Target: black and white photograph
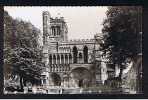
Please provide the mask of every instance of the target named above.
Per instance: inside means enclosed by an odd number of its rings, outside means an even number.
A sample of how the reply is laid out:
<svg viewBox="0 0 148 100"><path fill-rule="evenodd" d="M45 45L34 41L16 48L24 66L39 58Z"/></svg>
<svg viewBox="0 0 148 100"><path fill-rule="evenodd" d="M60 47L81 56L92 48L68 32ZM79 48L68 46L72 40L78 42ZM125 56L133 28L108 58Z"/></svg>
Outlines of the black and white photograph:
<svg viewBox="0 0 148 100"><path fill-rule="evenodd" d="M4 62L3 68L4 80L4 85L3 90L4 94L143 94L142 87L143 72L142 71L142 6L4 6L4 46L3 50L4 52L3 56Z"/></svg>

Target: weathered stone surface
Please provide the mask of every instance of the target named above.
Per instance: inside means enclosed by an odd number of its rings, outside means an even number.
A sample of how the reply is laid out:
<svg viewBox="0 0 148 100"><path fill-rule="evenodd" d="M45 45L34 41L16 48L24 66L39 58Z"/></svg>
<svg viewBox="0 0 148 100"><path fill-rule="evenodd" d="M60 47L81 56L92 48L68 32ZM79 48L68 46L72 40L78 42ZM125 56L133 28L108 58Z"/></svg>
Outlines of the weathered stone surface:
<svg viewBox="0 0 148 100"><path fill-rule="evenodd" d="M46 85L54 85L57 86L58 85L66 87L79 87L80 86L89 86L95 83L96 80L95 80L96 78L95 74L97 70L95 68L96 65L94 64L95 57L96 55L94 55L94 51L96 52L97 55L97 59L99 59L98 57L101 57L99 55L100 52L99 51L95 51L99 49L99 43L96 44L96 42L95 39L81 39L81 40L79 39L78 40L68 40L68 28L66 22L65 22L63 17L58 18L52 18L48 11L43 13L43 52L44 52L43 61L45 63L46 68L48 68L48 72L46 72L46 80L50 80L47 83L45 83ZM80 75L79 77L82 77L82 79L74 78L70 76L75 74ZM80 74L83 73L85 74L81 76ZM55 77L51 77L52 74L54 76L55 75ZM81 71L81 73L77 73L77 72ZM99 78L99 81L101 81L101 78ZM87 72L88 71L87 75L85 72ZM105 72L103 74L107 74ZM57 78L57 80L53 78ZM89 75L89 73L91 74ZM91 78L89 76L91 76ZM58 82L58 80L60 81ZM101 73L98 73L101 74Z"/></svg>

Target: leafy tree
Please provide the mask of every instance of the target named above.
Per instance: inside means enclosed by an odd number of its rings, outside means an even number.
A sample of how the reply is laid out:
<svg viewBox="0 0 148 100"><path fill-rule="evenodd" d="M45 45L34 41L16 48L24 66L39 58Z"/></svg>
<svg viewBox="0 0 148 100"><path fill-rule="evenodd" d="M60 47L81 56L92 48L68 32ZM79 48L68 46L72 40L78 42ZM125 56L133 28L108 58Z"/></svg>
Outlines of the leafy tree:
<svg viewBox="0 0 148 100"><path fill-rule="evenodd" d="M104 26L102 30L104 42L101 45L103 51L106 56L112 61L114 65L117 64L120 68L119 79L121 80L123 69L125 68L125 64L128 57L129 58L133 59L137 54L141 52L141 46L140 48L141 40L141 33L140 35L141 30L141 26L142 20L141 21L142 15L142 9L141 7L129 6L115 6L113 7L108 7L108 9L106 13L107 17L104 21L103 23L103 27Z"/></svg>
<svg viewBox="0 0 148 100"><path fill-rule="evenodd" d="M7 75L19 75L20 77L21 88L23 88L23 85L24 81L29 81L27 80L34 82L32 81L40 80L41 70L42 72L42 65L43 67L41 60L42 55L41 53L41 49L39 45L38 38L40 31L40 30L33 26L31 23L23 21L19 19L14 19L10 16L9 16L8 12L5 11L4 14L4 75L6 79L9 79L10 76Z"/></svg>
<svg viewBox="0 0 148 100"><path fill-rule="evenodd" d="M40 80L41 75L42 65L38 60L39 59L38 56L35 55L37 55L35 51L34 53L34 50L27 48L15 48L17 49L13 49L11 56L12 57L8 60L10 61L11 69L13 70L13 74L15 74L19 75L21 79L20 78L21 88L22 88L24 83L23 82L22 80L27 81L31 81L31 82L35 80Z"/></svg>

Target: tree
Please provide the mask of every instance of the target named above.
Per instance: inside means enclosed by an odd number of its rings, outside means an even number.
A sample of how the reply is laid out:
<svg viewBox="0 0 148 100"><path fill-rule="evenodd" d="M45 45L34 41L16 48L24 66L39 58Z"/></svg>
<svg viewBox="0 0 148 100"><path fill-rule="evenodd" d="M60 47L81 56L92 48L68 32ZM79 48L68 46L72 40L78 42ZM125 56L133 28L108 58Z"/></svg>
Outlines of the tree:
<svg viewBox="0 0 148 100"><path fill-rule="evenodd" d="M25 83L26 80L27 81L31 81L31 82L35 80L40 80L41 76L42 64L38 61L39 57L38 59L39 56L35 56L37 55L35 51L34 53L34 50L27 48L17 48L13 50L11 54L11 58L9 60L11 67L11 68L13 71L13 75L16 74L20 76L20 80L21 86L22 89L24 82L23 84L23 79Z"/></svg>
<svg viewBox="0 0 148 100"><path fill-rule="evenodd" d="M43 67L43 65L41 61L42 54L41 53L41 48L39 47L38 36L39 36L40 30L33 26L31 23L23 21L19 19L14 19L10 16L9 16L8 12L5 11L4 14L4 75L6 79L8 79L10 78L5 76L10 75L19 75L20 77L21 89L23 89L24 82L27 81L35 81L40 80L41 76L41 72Z"/></svg>
<svg viewBox="0 0 148 100"><path fill-rule="evenodd" d="M123 69L127 66L125 66L127 58L135 59L134 58L140 51L141 53L141 46L140 48L141 40L141 33L140 35L141 30L142 20L141 21L142 15L142 9L141 7L129 6L115 6L113 7L108 7L108 10L106 14L107 16L103 23L103 28L102 30L104 42L101 45L103 51L105 55L107 55L113 63L114 65L117 64L120 68L119 79L121 80Z"/></svg>

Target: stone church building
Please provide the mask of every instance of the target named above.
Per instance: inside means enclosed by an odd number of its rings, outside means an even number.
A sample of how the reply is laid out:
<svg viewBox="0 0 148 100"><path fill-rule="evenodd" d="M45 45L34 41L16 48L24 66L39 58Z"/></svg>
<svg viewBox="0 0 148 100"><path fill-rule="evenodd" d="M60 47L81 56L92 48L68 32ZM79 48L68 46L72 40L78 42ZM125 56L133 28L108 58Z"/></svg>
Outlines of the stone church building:
<svg viewBox="0 0 148 100"><path fill-rule="evenodd" d="M107 69L105 63L102 63L100 59L100 52L98 51L99 47L99 43L96 43L95 37L94 39L69 40L68 39L68 28L66 23L63 17L57 18L52 18L49 12L44 10L43 15L43 61L45 65L45 69L42 74L43 77L42 81L42 85L46 87L74 87L87 87L95 85L97 82L102 83L107 79Z"/></svg>

